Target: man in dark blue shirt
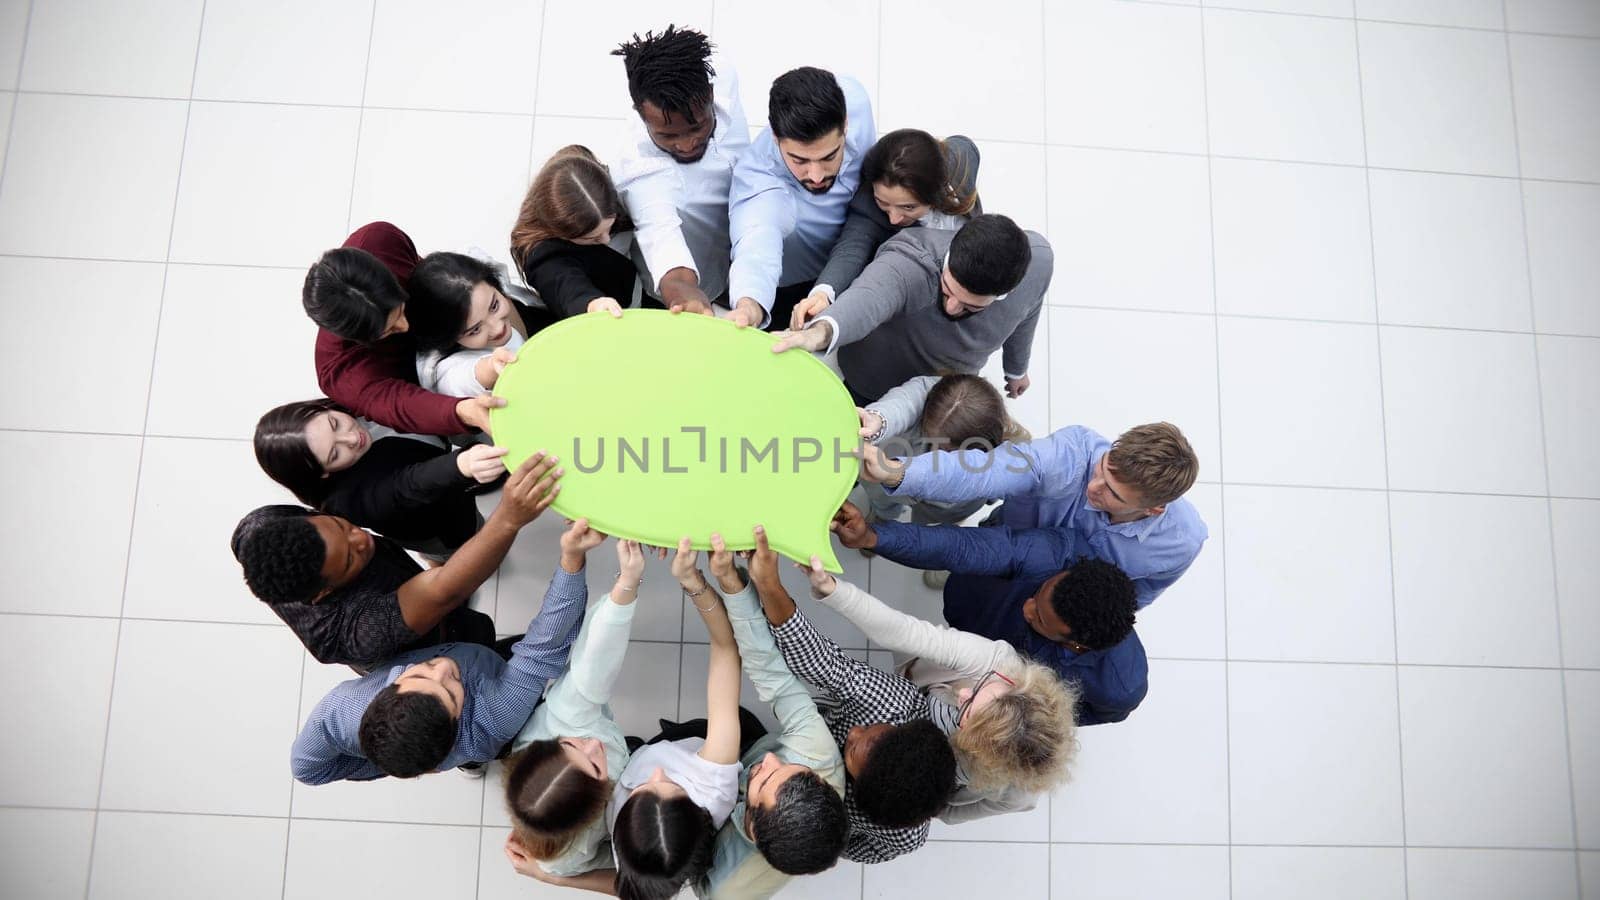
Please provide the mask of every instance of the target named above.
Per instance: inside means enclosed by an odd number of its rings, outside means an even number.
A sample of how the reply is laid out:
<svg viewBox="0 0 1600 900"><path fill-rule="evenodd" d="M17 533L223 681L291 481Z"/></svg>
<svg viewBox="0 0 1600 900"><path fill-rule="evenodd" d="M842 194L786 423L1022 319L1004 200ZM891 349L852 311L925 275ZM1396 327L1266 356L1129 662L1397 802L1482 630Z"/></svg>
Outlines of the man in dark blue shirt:
<svg viewBox="0 0 1600 900"><path fill-rule="evenodd" d="M944 617L951 626L990 638L1004 640L1077 686L1080 696L1076 714L1079 726L1121 721L1143 700L1148 688L1148 665L1144 649L1134 629L1136 589L1123 571L1111 563L1092 558L1078 559L1071 528L1012 529L1005 526L981 528L913 525L893 522L867 523L859 509L847 502L835 517L833 528L847 548L868 549L887 559L917 569L946 569L952 573L944 589Z"/></svg>

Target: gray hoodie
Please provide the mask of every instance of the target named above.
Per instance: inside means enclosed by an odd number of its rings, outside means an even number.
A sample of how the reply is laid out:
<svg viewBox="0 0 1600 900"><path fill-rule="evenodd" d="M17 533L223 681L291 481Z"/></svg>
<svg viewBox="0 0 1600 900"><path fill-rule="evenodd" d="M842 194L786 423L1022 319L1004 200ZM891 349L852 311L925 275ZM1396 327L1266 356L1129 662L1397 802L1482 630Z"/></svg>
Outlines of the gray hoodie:
<svg viewBox="0 0 1600 900"><path fill-rule="evenodd" d="M1027 374L1034 332L1044 296L1053 272L1053 253L1045 237L1028 231L1033 256L1021 283L1006 296L980 312L953 321L944 314L940 278L944 260L956 232L933 229L907 229L884 243L868 267L821 317L833 323L840 367L847 385L869 403L916 375L978 373L995 350L1003 348L1003 370L1012 379Z"/></svg>

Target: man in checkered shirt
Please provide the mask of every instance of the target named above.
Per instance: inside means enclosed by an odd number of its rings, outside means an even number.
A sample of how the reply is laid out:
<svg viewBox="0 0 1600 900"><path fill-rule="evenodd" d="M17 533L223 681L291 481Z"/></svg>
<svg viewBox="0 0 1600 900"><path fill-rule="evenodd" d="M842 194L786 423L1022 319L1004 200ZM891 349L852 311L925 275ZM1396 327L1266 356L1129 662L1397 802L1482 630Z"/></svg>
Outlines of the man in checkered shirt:
<svg viewBox="0 0 1600 900"><path fill-rule="evenodd" d="M918 849L927 839L930 821L945 805L956 784L956 757L943 731L930 719L929 700L909 681L847 656L837 644L817 632L777 578L777 566L763 567L771 576L753 581L777 645L789 669L817 692L817 707L843 754L847 775L845 802L849 831L842 857L859 863L881 863Z"/></svg>

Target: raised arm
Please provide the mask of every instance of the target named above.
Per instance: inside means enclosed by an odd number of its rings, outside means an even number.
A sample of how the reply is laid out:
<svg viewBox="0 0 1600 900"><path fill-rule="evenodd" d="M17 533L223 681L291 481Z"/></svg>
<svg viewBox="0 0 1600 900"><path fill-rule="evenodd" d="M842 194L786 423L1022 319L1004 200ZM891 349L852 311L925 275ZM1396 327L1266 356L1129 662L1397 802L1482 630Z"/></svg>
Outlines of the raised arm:
<svg viewBox="0 0 1600 900"><path fill-rule="evenodd" d="M773 347L778 353L790 347L801 347L816 352L832 352L839 347L862 339L875 328L899 314L919 293L918 280L925 278L926 273L917 271L910 260L896 254L878 256L823 315L813 320L801 331L792 333ZM926 293L925 285L919 292Z"/></svg>
<svg viewBox="0 0 1600 900"><path fill-rule="evenodd" d="M698 553L691 548L689 537L683 537L671 564L671 571L706 625L710 640L710 653L707 682L707 734L705 742L698 755L712 763L729 764L738 762L740 738L739 705L740 679L740 654L728 613L719 594L713 590L698 568Z"/></svg>
<svg viewBox="0 0 1600 900"><path fill-rule="evenodd" d="M871 260L878 247L895 233L886 216L876 203L871 184L863 180L851 200L841 232L816 283L832 287L836 293L848 289Z"/></svg>
<svg viewBox="0 0 1600 900"><path fill-rule="evenodd" d="M934 386L941 380L940 376L931 375L914 377L887 392L883 397L867 406L866 411L877 414L883 426L881 434L873 443L880 445L889 438L904 434L916 426L921 418L929 394Z"/></svg>
<svg viewBox="0 0 1600 900"><path fill-rule="evenodd" d="M769 318L783 267L783 242L796 226L794 202L780 178L768 169L768 161L777 154L770 133L766 132L740 156L734 167L729 200L730 234L732 260L729 277L729 298L735 305L742 300L751 300L764 311L764 319L759 324L764 328Z"/></svg>
<svg viewBox="0 0 1600 900"><path fill-rule="evenodd" d="M763 701L771 704L781 729L781 743L789 753L815 768L839 764L838 748L809 693L787 666L775 642L754 586L743 581L719 534L712 537L711 569L725 602L739 647L744 672ZM758 562L752 557L752 570L764 572L777 567L776 555L768 547L764 530L758 528L756 534Z"/></svg>
<svg viewBox="0 0 1600 900"><path fill-rule="evenodd" d="M835 609L857 626L872 643L898 654L922 658L973 680L992 670L1012 671L1018 661L1017 652L1005 641L992 640L943 625L937 625L891 608L882 601L849 582L839 581L818 567L808 573L812 578L813 593L822 603Z"/></svg>
<svg viewBox="0 0 1600 900"><path fill-rule="evenodd" d="M948 569L951 573L993 575L1007 577L1053 574L1073 558L1074 542L1070 530L1065 528L1045 528L1014 530L1008 527L965 527L929 526L890 522L867 524L861 511L851 503L845 503L830 526L844 545L853 549L869 549L894 562L919 569ZM1047 572L1035 560L1059 561L1059 565Z"/></svg>
<svg viewBox="0 0 1600 900"><path fill-rule="evenodd" d="M419 574L401 585L396 594L406 626L418 634L426 634L472 594L500 565L520 529L539 515L552 503L560 488L556 481L562 473L555 457L547 457L541 452L531 455L512 475L503 488L501 501L481 530L456 551L444 565Z"/></svg>
<svg viewBox="0 0 1600 900"><path fill-rule="evenodd" d="M881 483L891 495L951 503L1023 495L1066 497L1084 488L1083 479L1090 463L1092 431L1075 426L1061 429L1044 438L1020 443L1006 442L987 452L976 449L961 451L937 451L917 456L898 464L887 460L878 466L864 464L863 478Z"/></svg>
<svg viewBox="0 0 1600 900"><path fill-rule="evenodd" d="M491 710L482 727L495 747L512 740L532 714L548 683L566 670L571 650L583 621L587 596L585 554L605 539L606 535L588 528L587 520L579 518L561 536L560 561L543 598L539 612L530 623L524 637L511 648L511 657L497 680L476 698L480 708Z"/></svg>
<svg viewBox="0 0 1600 900"><path fill-rule="evenodd" d="M557 733L582 732L603 715L620 673L630 639L637 595L644 565L643 553L637 542L618 540L617 547L619 574L611 590L590 608L571 650L569 668L546 691L545 704Z"/></svg>
<svg viewBox="0 0 1600 900"><path fill-rule="evenodd" d="M316 342L315 358L318 383L326 395L354 413L405 433L449 436L466 432L478 423L465 421L459 414L459 399L425 390L406 376L414 364L411 353L399 354L393 359L376 349L347 342L324 330L319 330Z"/></svg>

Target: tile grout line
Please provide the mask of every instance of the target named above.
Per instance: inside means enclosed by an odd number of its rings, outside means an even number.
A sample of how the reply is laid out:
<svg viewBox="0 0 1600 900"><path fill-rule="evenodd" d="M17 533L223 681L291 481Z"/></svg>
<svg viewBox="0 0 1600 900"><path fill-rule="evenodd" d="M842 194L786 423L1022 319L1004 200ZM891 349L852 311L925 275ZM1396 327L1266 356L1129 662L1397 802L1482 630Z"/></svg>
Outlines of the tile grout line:
<svg viewBox="0 0 1600 900"><path fill-rule="evenodd" d="M534 156L536 152L536 139L538 131L537 120L539 116L539 107L538 103L544 56L544 48L547 26L548 2L541 3L539 25L540 25L537 52L539 63L535 66L532 105L533 113L530 117L530 145L527 169L527 184L530 188L534 175ZM519 278L523 278L520 265L515 267Z"/></svg>
<svg viewBox="0 0 1600 900"><path fill-rule="evenodd" d="M1572 861L1579 890L1583 889L1582 859L1576 848L1581 845L1573 751L1570 703L1565 666L1564 638L1560 604L1559 560L1555 547L1554 501L1550 498L1551 488L1548 424L1546 420L1542 362L1539 336L1531 337L1532 343L1541 451L1544 470L1545 501L1552 577L1552 599L1556 629L1556 654L1560 665L1561 708L1568 783L1569 810L1573 851ZM1523 260L1529 288L1530 325L1536 329L1538 317L1531 263L1531 246L1528 234L1525 184L1521 178L1522 167L1520 132L1515 95L1515 68L1512 57L1511 32L1503 33L1512 117L1512 132L1519 178L1517 183L1523 236ZM1506 0L1501 0L1502 15L1509 19Z"/></svg>
<svg viewBox="0 0 1600 900"><path fill-rule="evenodd" d="M1341 21L1350 21L1480 33L1508 33L1534 36L1571 38L1578 40L1600 40L1600 35L1568 34L1510 29L1502 13L1503 22L1501 27L1478 26L1364 17L1358 14L1340 15L1257 8L1207 3L1203 5L1165 0L1115 0L1124 3L1136 3L1149 6L1164 6L1182 9L1198 9L1289 17Z"/></svg>
<svg viewBox="0 0 1600 900"><path fill-rule="evenodd" d="M356 137L353 155L350 197L347 207L347 217L346 230L347 234L352 232L353 214L361 155L361 137L364 130L364 117L366 109L366 96L370 80L371 54L374 39L377 13L377 1L373 0L369 23L369 30L361 93L360 104L357 108Z"/></svg>
<svg viewBox="0 0 1600 900"><path fill-rule="evenodd" d="M288 780L289 801L284 829L285 841L280 889L280 899L287 897L288 872L294 817L295 780L292 774ZM300 725L300 715L304 701L305 672L307 667L307 654L302 652L299 688L296 695L296 721L293 725L297 733Z"/></svg>
<svg viewBox="0 0 1600 900"><path fill-rule="evenodd" d="M1389 564L1394 697L1396 702L1396 745L1401 835L1402 884L1405 898L1409 898L1409 838L1405 796L1405 770L1398 606L1393 539L1393 511L1387 428L1387 412L1382 347L1383 328L1379 321L1379 288L1370 167L1364 166L1363 170L1373 293L1373 333L1375 344L1379 387L1378 410L1380 418L1380 433L1384 450L1384 491L1386 542ZM1361 66L1360 41L1360 24L1356 23L1353 30L1364 163L1370 162L1365 112L1364 77Z"/></svg>
<svg viewBox="0 0 1600 900"><path fill-rule="evenodd" d="M1220 154L1209 154L1216 159L1273 164L1349 168L1417 174L1492 179L1505 181L1516 180L1561 184L1600 185L1600 181L1509 175L1481 172L1450 171L1389 166L1368 166L1333 161ZM530 113L503 111L369 105L359 107L348 104L245 100L217 100L198 98L193 103L222 105L229 104L277 106L299 108L492 116L508 118L526 118ZM1079 150L1094 152L1132 153L1203 158L1207 153L1156 148L1089 144L1061 143L972 135L973 139L986 143ZM11 93L45 96L74 97L121 100L148 100L178 102L184 98L42 90L18 90ZM625 117L566 114L543 114L548 118L621 123L626 121ZM1121 2L1147 2L1147 0L1121 0Z"/></svg>
<svg viewBox="0 0 1600 900"><path fill-rule="evenodd" d="M33 0L29 0L28 8L24 16L22 31L23 38L15 71L15 87L11 90L12 102L7 118L6 133L6 145L3 155L0 155L0 196L3 196L4 178L9 158L11 145L15 142L15 122L22 93L21 86L21 78L26 57L27 43L26 37L31 26L31 21L34 4Z"/></svg>
<svg viewBox="0 0 1600 900"><path fill-rule="evenodd" d="M1050 89L1048 40L1049 30L1049 0L1040 0L1041 92L1041 133L1045 139L1042 192L1045 199L1043 222L1046 235L1051 232L1050 213L1050 185L1051 155L1048 149L1050 135L1049 98ZM1045 330L1045 397L1044 422L1046 434L1053 433L1053 388L1055 373L1052 337L1053 330L1053 315L1041 297L1040 317ZM1055 791L1045 792L1046 817L1045 873L1045 897L1055 900L1053 834L1053 807ZM1002 364L1002 381L1004 376Z"/></svg>
<svg viewBox="0 0 1600 900"><path fill-rule="evenodd" d="M1226 481L1223 451L1223 387L1221 373L1223 362L1217 281L1215 202L1211 129L1209 111L1209 82L1206 34L1206 15L1203 9L1198 12L1200 38L1203 118L1205 125L1207 212L1214 362L1218 434L1218 458L1216 463L1220 481ZM1226 541L1226 489L1218 491L1219 530L1223 535L1222 555L1218 561L1222 592L1222 608L1224 732L1224 762L1228 848L1227 855L1227 888L1230 898L1234 890L1233 854L1233 814L1231 738L1231 666L1229 640Z"/></svg>
<svg viewBox="0 0 1600 900"><path fill-rule="evenodd" d="M112 721L115 705L117 678L125 619L128 582L132 564L144 460L148 439L142 432L148 429L162 319L172 263L171 259L189 130L192 120L194 83L197 76L207 3L202 0L192 65L188 99L185 104L185 119L169 220L168 241L163 266L161 291L155 314L155 326L150 354L150 365L146 383L146 402L135 468L133 504L129 516L128 533L111 668L111 683L108 690L94 813L84 883L84 899L88 900L93 882L100 810L104 797L106 768L108 764ZM23 53L25 57L27 41L25 35Z"/></svg>
<svg viewBox="0 0 1600 900"><path fill-rule="evenodd" d="M1013 838L930 838L929 843L954 844L1003 844L1025 846L1055 845L1060 846L1191 847L1313 848L1402 850L1401 845L1392 843L1296 843L1240 842L1234 845L1218 842L1181 841L1087 840L1049 842L1035 839ZM355 825L416 826L432 828L485 829L504 827L466 822L427 821L410 819L357 818L332 816L302 816L297 821L326 822ZM284 820L287 816L250 813L213 812L185 810L109 807L99 811L124 815L175 816L215 819ZM1419 849L1470 851L1504 851L1561 854L1575 853L1572 847L1552 846L1430 845L1413 845ZM0 810L54 811L87 813L96 811L91 807L35 804L0 804ZM1600 852L1600 846L1579 848L1577 852ZM448 773L432 773L432 777L448 775Z"/></svg>

